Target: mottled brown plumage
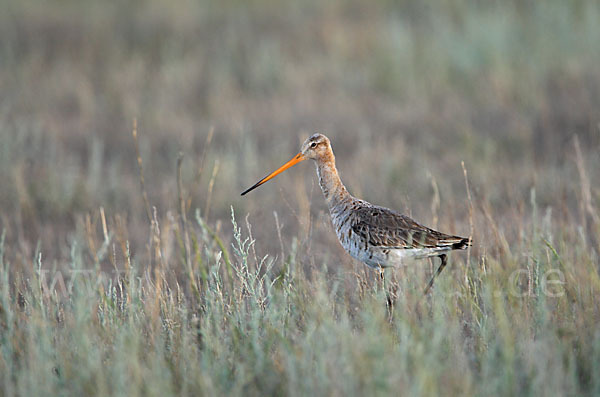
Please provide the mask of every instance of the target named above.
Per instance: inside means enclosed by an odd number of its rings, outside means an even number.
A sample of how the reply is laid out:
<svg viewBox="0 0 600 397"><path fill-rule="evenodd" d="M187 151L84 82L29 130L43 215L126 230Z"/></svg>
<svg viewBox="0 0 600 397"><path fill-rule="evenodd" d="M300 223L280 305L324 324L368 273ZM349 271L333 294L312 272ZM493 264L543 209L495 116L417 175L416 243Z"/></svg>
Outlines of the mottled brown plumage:
<svg viewBox="0 0 600 397"><path fill-rule="evenodd" d="M335 165L335 159L329 139L321 134L315 134L304 142L300 153L287 163L242 193L244 195L292 166L306 159L313 159L316 163L320 186L327 202L333 225L340 243L350 255L371 267L382 269L388 267L402 265L406 258L418 259L439 256L441 260L441 265L425 289L426 293L433 284L434 279L446 265L446 252L456 249L465 249L470 243L468 238L445 234L421 225L408 217L388 208L377 206L351 196L341 181Z"/></svg>
<svg viewBox="0 0 600 397"><path fill-rule="evenodd" d="M387 208L375 206L368 203L363 203L355 212L359 221L352 226L352 230L369 245L374 246L380 246L395 249L428 248L443 248L460 249L463 244L466 244L466 238L448 235L426 227L419 224L410 218Z"/></svg>

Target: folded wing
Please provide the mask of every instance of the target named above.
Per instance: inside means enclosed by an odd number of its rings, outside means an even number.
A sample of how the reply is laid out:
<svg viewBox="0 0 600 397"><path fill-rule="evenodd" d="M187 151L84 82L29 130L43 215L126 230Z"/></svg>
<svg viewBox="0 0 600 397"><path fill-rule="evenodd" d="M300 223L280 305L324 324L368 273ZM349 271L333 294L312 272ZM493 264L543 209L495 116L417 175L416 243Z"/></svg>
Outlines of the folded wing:
<svg viewBox="0 0 600 397"><path fill-rule="evenodd" d="M369 246L393 249L437 248L442 250L465 249L469 243L469 239L442 233L419 224L410 218L387 208L375 206L365 206L357 210L355 214L357 221L352 227L353 232L362 238Z"/></svg>

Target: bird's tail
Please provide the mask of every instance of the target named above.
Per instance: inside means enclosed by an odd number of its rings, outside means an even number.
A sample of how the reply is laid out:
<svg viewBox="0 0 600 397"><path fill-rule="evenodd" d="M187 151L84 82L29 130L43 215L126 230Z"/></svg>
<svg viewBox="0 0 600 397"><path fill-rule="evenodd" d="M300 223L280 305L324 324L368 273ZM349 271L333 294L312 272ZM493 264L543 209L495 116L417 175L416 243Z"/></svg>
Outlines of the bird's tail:
<svg viewBox="0 0 600 397"><path fill-rule="evenodd" d="M456 238L461 240L460 241L453 243L451 247L455 250L463 250L470 246L471 245L470 238L466 238L458 237Z"/></svg>

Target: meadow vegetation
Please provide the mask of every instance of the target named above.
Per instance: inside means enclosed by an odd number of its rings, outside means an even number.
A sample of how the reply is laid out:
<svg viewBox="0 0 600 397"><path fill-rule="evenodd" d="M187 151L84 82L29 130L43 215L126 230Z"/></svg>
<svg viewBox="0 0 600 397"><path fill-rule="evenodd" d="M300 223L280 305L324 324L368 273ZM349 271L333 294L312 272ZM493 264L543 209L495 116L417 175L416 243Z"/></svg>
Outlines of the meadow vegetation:
<svg viewBox="0 0 600 397"><path fill-rule="evenodd" d="M600 395L600 112L600 4L596 1L352 1L128 1L124 2L0 0L0 388L2 395L491 395ZM466 252L454 253L429 297L421 293L437 262L422 261L386 273L386 281L347 255L337 241L311 164L303 163L245 197L239 193L295 154L304 138L316 130L330 136L342 179L355 196L405 212L420 222L449 233L472 236L473 246Z"/></svg>

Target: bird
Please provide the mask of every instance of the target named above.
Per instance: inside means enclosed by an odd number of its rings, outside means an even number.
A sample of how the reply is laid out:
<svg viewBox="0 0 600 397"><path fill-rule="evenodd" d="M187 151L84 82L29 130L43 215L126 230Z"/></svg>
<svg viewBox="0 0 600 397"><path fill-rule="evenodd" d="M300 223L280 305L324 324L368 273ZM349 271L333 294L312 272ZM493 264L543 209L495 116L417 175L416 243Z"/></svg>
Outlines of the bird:
<svg viewBox="0 0 600 397"><path fill-rule="evenodd" d="M427 295L434 283L435 279L447 265L447 253L452 250L463 250L471 245L471 238L449 235L421 225L409 217L389 208L378 206L352 196L341 181L337 168L330 140L324 134L316 133L304 141L298 154L279 168L260 180L241 194L243 196L260 186L291 167L307 159L315 161L319 184L326 201L334 229L341 245L349 255L370 267L379 270L382 277L385 268L402 266L406 259L419 259L439 257L441 261L439 267L423 291Z"/></svg>

